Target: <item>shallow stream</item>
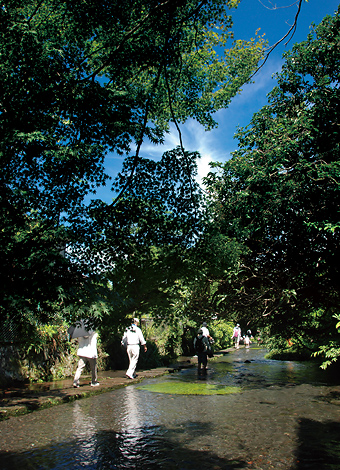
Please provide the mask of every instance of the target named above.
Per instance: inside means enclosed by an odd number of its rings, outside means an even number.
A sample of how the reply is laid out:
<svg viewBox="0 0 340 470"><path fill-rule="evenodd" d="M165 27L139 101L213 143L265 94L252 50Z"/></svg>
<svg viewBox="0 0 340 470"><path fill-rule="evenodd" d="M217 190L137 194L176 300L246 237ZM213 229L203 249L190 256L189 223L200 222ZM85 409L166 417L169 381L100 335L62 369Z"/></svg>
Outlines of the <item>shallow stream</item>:
<svg viewBox="0 0 340 470"><path fill-rule="evenodd" d="M322 370L312 363L265 360L265 350L253 349L242 349L210 361L207 376L199 378L194 368L154 379L150 379L115 391L0 422L0 470L41 469L126 469L151 470L155 469L208 470L231 469L340 470L340 378Z"/></svg>

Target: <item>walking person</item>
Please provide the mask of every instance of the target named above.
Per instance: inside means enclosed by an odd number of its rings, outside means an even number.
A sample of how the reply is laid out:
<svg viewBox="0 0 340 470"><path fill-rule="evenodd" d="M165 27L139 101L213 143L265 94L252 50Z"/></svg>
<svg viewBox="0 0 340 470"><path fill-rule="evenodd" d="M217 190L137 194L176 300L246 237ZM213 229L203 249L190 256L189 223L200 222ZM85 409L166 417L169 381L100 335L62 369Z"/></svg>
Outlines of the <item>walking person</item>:
<svg viewBox="0 0 340 470"><path fill-rule="evenodd" d="M233 342L234 340L235 348L237 349L239 348L239 344L241 337L241 329L239 324L237 324L234 328L232 336Z"/></svg>
<svg viewBox="0 0 340 470"><path fill-rule="evenodd" d="M197 352L198 364L198 375L201 375L201 373L206 374L208 358L208 351L210 346L209 341L207 337L203 335L203 333L202 329L199 329L194 339L194 347L196 354Z"/></svg>
<svg viewBox="0 0 340 470"><path fill-rule="evenodd" d="M208 357L213 357L212 345L214 342L214 340L212 336L211 336L206 322L203 322L201 328L203 336L205 336L208 340L209 344L208 353Z"/></svg>
<svg viewBox="0 0 340 470"><path fill-rule="evenodd" d="M126 341L127 349L127 353L129 360L129 367L126 373L126 378L133 379L137 377L135 373L136 368L140 352L140 345L144 347L144 352L146 352L147 348L145 339L141 330L138 326L139 322L138 318L134 318L130 327L125 330L122 340L122 345Z"/></svg>
<svg viewBox="0 0 340 470"><path fill-rule="evenodd" d="M203 336L205 336L212 342L214 341L211 335L210 334L209 329L207 327L207 323L205 322L203 322L201 328Z"/></svg>
<svg viewBox="0 0 340 470"><path fill-rule="evenodd" d="M73 384L74 388L79 388L79 380L82 372L87 362L89 362L91 373L91 386L95 387L100 385L97 380L97 341L98 335L96 332L92 332L89 336L78 337L79 346L78 349L77 354L79 358L77 369L74 377Z"/></svg>

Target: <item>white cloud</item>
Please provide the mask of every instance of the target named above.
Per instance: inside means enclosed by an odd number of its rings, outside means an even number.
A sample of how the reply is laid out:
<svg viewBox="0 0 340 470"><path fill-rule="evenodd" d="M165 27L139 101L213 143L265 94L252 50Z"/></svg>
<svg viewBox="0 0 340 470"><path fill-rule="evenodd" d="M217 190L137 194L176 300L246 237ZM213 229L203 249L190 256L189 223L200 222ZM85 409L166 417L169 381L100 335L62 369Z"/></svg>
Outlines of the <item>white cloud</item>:
<svg viewBox="0 0 340 470"><path fill-rule="evenodd" d="M244 127L249 124L253 114L261 109L263 105L267 103L267 93L276 85L272 75L280 70L282 65L282 60L277 58L270 61L254 78L255 83L245 85L241 93L234 97L228 108L218 111L214 117L218 123L218 127L207 132L197 121L190 119L180 126L181 135L184 148L189 151L197 151L201 156L197 163L198 171L197 181L201 182L211 169L209 163L214 162L223 162L231 157L231 153L237 149L238 142L234 137L238 126ZM164 152L175 148L180 145L180 140L176 126L171 124L169 133L165 135L164 144L160 145L155 145L149 142L144 142L141 149L141 157L159 160ZM121 169L124 157L110 154L106 158L106 167L109 173L113 178ZM98 191L98 196L108 192L108 187ZM110 194L110 201L113 196Z"/></svg>
<svg viewBox="0 0 340 470"><path fill-rule="evenodd" d="M186 150L191 151L198 151L201 157L198 163L198 179L200 182L205 175L210 171L209 163L218 161L222 162L230 158L232 152L237 149L237 141L234 137L237 130L237 125L243 127L249 124L253 114L261 109L262 106L267 103L267 94L275 85L275 81L272 77L273 74L281 70L282 60L278 58L274 59L268 65L267 63L254 78L255 83L249 84L244 86L242 92L234 98L228 108L218 111L215 115L215 120L219 123L218 127L210 131L205 131L203 127L196 121L191 119L184 124L180 126L183 145ZM166 151L177 147L180 143L178 132L175 125L170 125L170 133L165 136L164 144L156 146L147 143L143 144L142 150L141 154L146 157L158 159Z"/></svg>

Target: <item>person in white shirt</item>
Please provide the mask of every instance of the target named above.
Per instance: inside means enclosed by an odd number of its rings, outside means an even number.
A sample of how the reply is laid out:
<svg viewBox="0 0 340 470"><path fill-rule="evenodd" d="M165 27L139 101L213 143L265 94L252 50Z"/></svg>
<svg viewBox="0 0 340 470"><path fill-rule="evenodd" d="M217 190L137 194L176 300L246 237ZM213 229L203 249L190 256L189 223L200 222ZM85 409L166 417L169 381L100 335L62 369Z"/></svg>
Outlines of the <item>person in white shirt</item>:
<svg viewBox="0 0 340 470"><path fill-rule="evenodd" d="M88 360L90 366L91 372L91 386L99 386L99 383L97 381L97 341L98 335L96 332L92 332L89 336L81 337L78 338L79 344L77 354L79 358L78 366L74 377L73 384L74 388L79 388L79 380L82 372Z"/></svg>
<svg viewBox="0 0 340 470"><path fill-rule="evenodd" d="M141 344L144 348L145 353L147 350L146 342L144 338L141 330L138 326L139 322L138 318L134 318L131 326L126 329L123 336L122 341L122 345L126 337L127 349L127 353L129 360L129 367L126 373L126 378L133 379L137 377L135 373L140 351L140 346Z"/></svg>
<svg viewBox="0 0 340 470"><path fill-rule="evenodd" d="M207 323L205 322L204 321L200 329L202 330L203 337L204 336L206 337L210 340L208 341L213 341L213 339L210 334L209 331L209 329L207 327Z"/></svg>

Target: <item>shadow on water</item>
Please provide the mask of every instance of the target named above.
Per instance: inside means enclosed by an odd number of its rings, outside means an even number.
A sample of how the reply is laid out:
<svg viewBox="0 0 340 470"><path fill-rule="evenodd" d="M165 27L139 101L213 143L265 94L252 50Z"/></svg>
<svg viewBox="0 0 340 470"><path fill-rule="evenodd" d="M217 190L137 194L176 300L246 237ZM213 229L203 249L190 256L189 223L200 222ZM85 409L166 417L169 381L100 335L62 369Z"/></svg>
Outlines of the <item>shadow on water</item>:
<svg viewBox="0 0 340 470"><path fill-rule="evenodd" d="M79 445L76 441L66 442L56 445L46 446L35 450L19 453L6 453L0 452L0 458L1 470L16 470L20 469L35 470L51 470L78 469L99 470L114 469L149 470L164 469L168 470L177 469L185 470L210 469L232 470L250 468L244 460L230 460L219 457L207 446L197 450L191 450L186 447L175 444L165 435L169 432L166 428L158 426L151 426L146 428L118 433L113 431L99 431L95 435L91 435L91 439L85 440ZM197 434L202 432L202 423L193 421L186 424L186 430L191 429L191 436L193 440Z"/></svg>
<svg viewBox="0 0 340 470"><path fill-rule="evenodd" d="M100 431L79 443L75 440L20 453L0 453L1 470L16 470L20 469L35 470L62 470L69 469L76 470L86 468L90 470L105 470L109 469L124 470L153 470L160 469L173 470L177 469L186 470L209 469L227 470L248 469L253 468L250 461L242 460L235 460L218 457L208 446L195 450L191 450L172 441L166 428L158 426L151 426L146 428L118 433L113 431ZM300 419L298 437L299 445L296 453L295 464L289 470L338 470L340 466L340 424L336 422L321 423L308 419ZM194 440L197 434L202 434L202 423L198 421L186 422L186 430L191 429L190 437ZM213 430L208 428L207 433ZM181 429L174 432L180 433Z"/></svg>
<svg viewBox="0 0 340 470"><path fill-rule="evenodd" d="M332 421L324 422L319 422L314 420L302 418L299 423L298 436L299 445L296 454L296 465L291 470L339 470L340 466L340 423Z"/></svg>
<svg viewBox="0 0 340 470"><path fill-rule="evenodd" d="M173 470L177 469L186 470L208 469L225 470L236 470L267 467L253 467L252 463L244 459L231 459L218 457L208 446L195 450L173 443L172 436L166 437L169 432L166 428L158 426L152 426L119 433L112 431L99 431L89 439L85 439L80 443L75 440L20 453L8 453L0 452L0 470L64 470L69 469L76 470L85 468L89 470L155 470L160 469ZM299 444L294 459L296 463L288 470L338 470L340 466L340 423L331 421L323 423L308 419L301 419L299 424L298 439ZM198 421L185 422L186 430L191 429L190 437L193 441L197 435L202 433L202 423ZM210 433L212 429L207 428L205 432ZM180 429L170 433L181 433Z"/></svg>

